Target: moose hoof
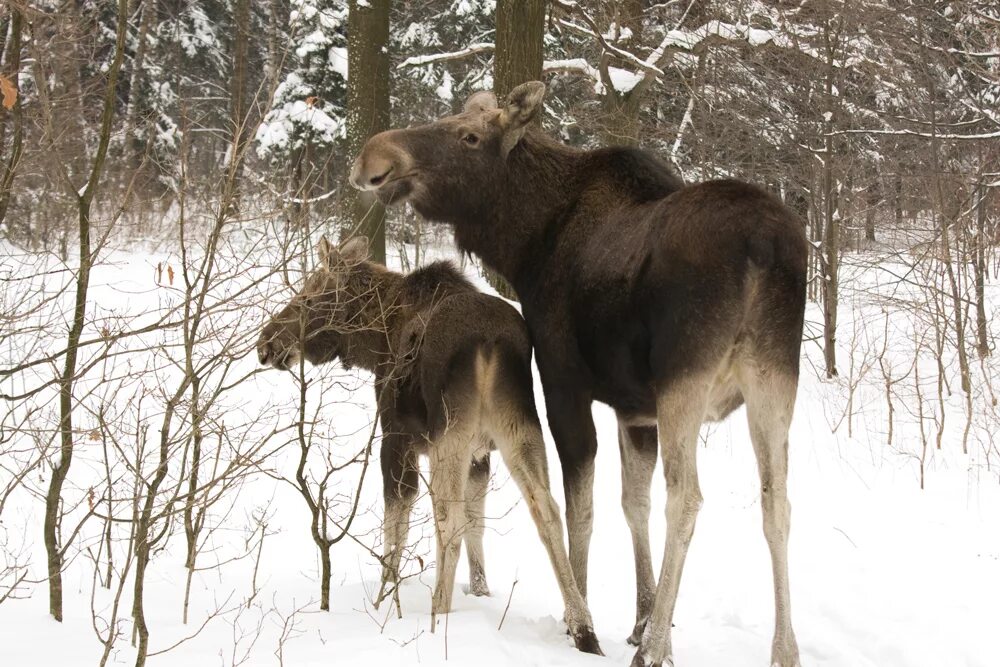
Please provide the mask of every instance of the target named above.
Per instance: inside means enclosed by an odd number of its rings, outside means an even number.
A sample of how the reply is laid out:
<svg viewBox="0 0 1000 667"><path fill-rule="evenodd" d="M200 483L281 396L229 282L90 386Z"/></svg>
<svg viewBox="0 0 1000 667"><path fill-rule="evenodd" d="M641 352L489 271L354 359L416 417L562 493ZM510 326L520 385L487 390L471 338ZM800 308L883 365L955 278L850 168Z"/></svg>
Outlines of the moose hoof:
<svg viewBox="0 0 1000 667"><path fill-rule="evenodd" d="M601 649L597 638L592 628L584 626L580 628L572 634L576 648L580 651L586 653L603 656L604 654Z"/></svg>
<svg viewBox="0 0 1000 667"><path fill-rule="evenodd" d="M647 618L642 618L636 622L632 632L626 641L630 645L638 647L640 645L647 622Z"/></svg>
<svg viewBox="0 0 1000 667"><path fill-rule="evenodd" d="M790 656L783 659L773 658L772 659L771 667L801 667L799 659L797 655L793 656Z"/></svg>
<svg viewBox="0 0 1000 667"><path fill-rule="evenodd" d="M486 597L490 595L490 592L484 575L474 575L471 579L469 586L468 593L474 596L481 597Z"/></svg>
<svg viewBox="0 0 1000 667"><path fill-rule="evenodd" d="M648 658L644 655L643 647L639 647L629 667L674 667L672 652L668 649L666 657L659 661Z"/></svg>

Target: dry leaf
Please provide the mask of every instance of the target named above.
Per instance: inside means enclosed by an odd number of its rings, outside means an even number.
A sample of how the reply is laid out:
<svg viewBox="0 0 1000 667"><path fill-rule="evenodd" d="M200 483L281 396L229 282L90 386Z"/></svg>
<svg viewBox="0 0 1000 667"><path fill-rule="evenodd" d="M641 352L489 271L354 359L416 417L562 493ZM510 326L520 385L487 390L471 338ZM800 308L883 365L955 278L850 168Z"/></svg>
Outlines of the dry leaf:
<svg viewBox="0 0 1000 667"><path fill-rule="evenodd" d="M305 99L305 103L310 107L313 107L318 100L318 96L310 96Z"/></svg>
<svg viewBox="0 0 1000 667"><path fill-rule="evenodd" d="M173 285L174 279L174 271L171 265L168 264L167 267L168 281L171 286Z"/></svg>
<svg viewBox="0 0 1000 667"><path fill-rule="evenodd" d="M101 434L97 429L93 429L89 434L89 439L92 441L101 441Z"/></svg>
<svg viewBox="0 0 1000 667"><path fill-rule="evenodd" d="M3 98L2 103L4 107L9 110L12 109L17 99L18 91L14 84L4 75L0 74L0 91L2 91Z"/></svg>

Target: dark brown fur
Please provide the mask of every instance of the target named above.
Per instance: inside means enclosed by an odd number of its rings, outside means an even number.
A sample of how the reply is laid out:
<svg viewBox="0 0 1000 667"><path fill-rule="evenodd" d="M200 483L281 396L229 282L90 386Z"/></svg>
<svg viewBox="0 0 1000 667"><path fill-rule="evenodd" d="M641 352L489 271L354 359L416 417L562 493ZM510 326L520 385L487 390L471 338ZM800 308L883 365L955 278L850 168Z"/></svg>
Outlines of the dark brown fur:
<svg viewBox="0 0 1000 667"><path fill-rule="evenodd" d="M406 539L410 509L418 491L418 455L427 454L431 460L431 489L438 535L438 583L434 598L434 613L449 611L457 541L465 538L469 558L472 593L487 595L482 548L483 501L489 474L488 454L495 440L527 500L553 561L565 595L572 632L581 650L600 651L561 542L561 523L550 496L541 431L534 402L531 372L532 349L526 325L516 310L501 299L480 293L448 263L438 262L403 276L367 259L356 238L339 250L323 240L321 268L309 276L302 291L264 327L257 347L261 362L282 369L290 368L299 352L313 365L337 360L373 371L382 436L381 460L384 483L387 577L395 580ZM455 503L463 516L457 521Z"/></svg>
<svg viewBox="0 0 1000 667"><path fill-rule="evenodd" d="M693 461L697 428L704 419L722 419L746 400L765 493L765 522L787 514L785 479L787 425L794 402L805 301L807 245L801 221L775 197L757 187L731 179L684 186L659 159L644 151L624 147L582 152L557 143L529 125L541 106L544 86L536 82L517 87L502 106L480 93L469 100L463 113L420 127L373 136L355 163L351 181L389 203L407 200L427 218L452 225L460 248L478 255L511 282L521 301L537 354L550 425L564 471L571 557L580 587L586 587L587 551L591 529L593 464L597 443L590 407L594 399L608 404L618 412L623 460L623 502L636 545L637 623L631 640L641 644L635 664L655 664L670 657L669 623L676 594L676 581L661 581L654 600L647 531L649 478L654 460L657 422L668 477L668 548L662 572L679 579L700 496ZM781 667L797 666L798 655L787 614L787 592L777 591L780 598L773 656ZM779 569L783 560L786 520L779 517L767 534ZM776 568L776 591L788 581ZM657 627L642 629L652 612Z"/></svg>

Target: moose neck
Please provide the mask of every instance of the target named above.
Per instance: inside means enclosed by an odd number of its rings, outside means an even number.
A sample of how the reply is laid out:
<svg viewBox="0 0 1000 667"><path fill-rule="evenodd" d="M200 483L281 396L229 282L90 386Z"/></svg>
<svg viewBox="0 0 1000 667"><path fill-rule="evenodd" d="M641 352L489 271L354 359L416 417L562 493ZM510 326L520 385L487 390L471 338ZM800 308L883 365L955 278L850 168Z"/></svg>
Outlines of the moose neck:
<svg viewBox="0 0 1000 667"><path fill-rule="evenodd" d="M404 276L380 267L375 267L361 275L366 279L358 279L350 291L358 301L360 311L352 323L355 328L342 336L346 345L345 358L350 364L379 374L380 367L393 362L393 332L401 319L399 295Z"/></svg>
<svg viewBox="0 0 1000 667"><path fill-rule="evenodd" d="M483 197L483 203L448 220L455 229L456 240L461 249L475 254L510 282L523 299L530 290L537 271L551 250L548 240L557 233L561 219L576 197L579 180L576 176L583 152L556 142L538 130L530 129L507 158L506 168L493 189L493 197Z"/></svg>

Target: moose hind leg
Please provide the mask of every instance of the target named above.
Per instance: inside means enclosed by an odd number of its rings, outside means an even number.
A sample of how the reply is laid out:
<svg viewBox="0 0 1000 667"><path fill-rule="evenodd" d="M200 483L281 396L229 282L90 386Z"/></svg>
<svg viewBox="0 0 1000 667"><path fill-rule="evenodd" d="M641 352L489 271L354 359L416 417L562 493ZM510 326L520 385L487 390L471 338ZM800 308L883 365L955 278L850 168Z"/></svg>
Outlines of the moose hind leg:
<svg viewBox="0 0 1000 667"><path fill-rule="evenodd" d="M483 545L483 537L485 526L485 503L490 475L490 464L488 449L483 459L472 459L466 490L466 516L467 522L464 537L469 567L470 586L469 591L474 596L486 596L490 595L485 572L485 561Z"/></svg>
<svg viewBox="0 0 1000 667"><path fill-rule="evenodd" d="M657 401L658 431L661 440L663 463L667 489L666 515L667 533L663 559L652 612L645 628L640 646L632 662L633 667L648 667L652 665L673 665L671 627L684 563L702 500L696 465L697 438L706 411L709 381L694 375L683 381L675 381L662 392Z"/></svg>
<svg viewBox="0 0 1000 667"><path fill-rule="evenodd" d="M788 573L788 539L790 527L790 504L787 497L788 435L795 399L797 381L792 373L770 372L765 378L756 367L748 367L745 372L745 384L744 389L750 433L757 460L761 484L761 498L764 532L771 555L775 601L775 633L773 638L771 664L775 667L799 667L799 653L791 621L790 596Z"/></svg>
<svg viewBox="0 0 1000 667"><path fill-rule="evenodd" d="M399 582L399 572L402 556L406 548L411 510L418 491L419 476L415 451L410 442L397 435L384 437L381 458L383 477L384 510L383 533L383 571L380 591L376 603L376 608Z"/></svg>
<svg viewBox="0 0 1000 667"><path fill-rule="evenodd" d="M494 439L503 459L525 500L554 570L564 600L566 624L577 648L584 652L602 655L588 607L574 577L574 571L564 546L562 525L558 506L550 492L543 436L536 415L500 403L491 422Z"/></svg>
<svg viewBox="0 0 1000 667"><path fill-rule="evenodd" d="M653 604L656 586L653 572L648 528L650 509L650 487L657 456L657 432L655 426L630 426L619 417L619 444L622 462L622 506L632 537L635 561L636 587L636 619L634 628L627 642L638 647Z"/></svg>
<svg viewBox="0 0 1000 667"><path fill-rule="evenodd" d="M450 612L456 571L461 549L463 534L467 524L466 509L466 487L472 452L472 432L461 417L450 423L447 429L429 444L430 474L430 492L432 499L436 537L437 555L436 563L437 575L432 601L432 631L436 621L436 615Z"/></svg>

